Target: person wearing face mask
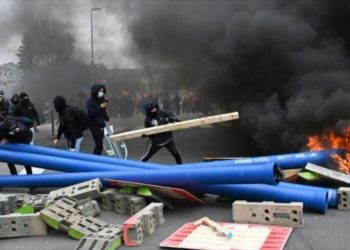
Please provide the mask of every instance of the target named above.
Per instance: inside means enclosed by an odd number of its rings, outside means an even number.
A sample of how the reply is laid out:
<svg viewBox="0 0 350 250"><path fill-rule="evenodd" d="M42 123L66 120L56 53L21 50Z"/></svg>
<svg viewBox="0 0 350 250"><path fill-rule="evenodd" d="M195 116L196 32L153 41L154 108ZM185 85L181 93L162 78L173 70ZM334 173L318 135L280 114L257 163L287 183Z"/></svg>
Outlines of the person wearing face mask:
<svg viewBox="0 0 350 250"><path fill-rule="evenodd" d="M141 161L145 162L147 161L162 148L165 147L173 156L177 164L182 164L182 159L178 150L177 150L175 142L173 136L173 134L170 130L169 132L165 132L157 134L151 135L149 136L151 140L151 144L147 152L141 159ZM147 102L144 107L145 107L146 116L145 121L145 127L152 127L160 125L164 125L170 123L179 121L176 116L167 113L159 109L158 103L152 102Z"/></svg>
<svg viewBox="0 0 350 250"><path fill-rule="evenodd" d="M91 96L87 102L87 111L89 119L89 124L90 130L92 134L95 146L93 153L98 155L102 155L103 147L104 129L106 126L106 122L108 122L109 118L107 114L106 109L108 105L108 101L105 97L106 91L106 87L102 84L98 83L94 83L91 88Z"/></svg>
<svg viewBox="0 0 350 250"><path fill-rule="evenodd" d="M78 118L74 112L78 108L73 108L66 104L65 98L61 96L56 96L53 101L55 110L59 113L59 123L58 132L56 137L52 143L57 144L63 134L67 141L67 146L70 151L75 152L79 152L81 143L83 139L83 135L84 129L77 120Z"/></svg>
<svg viewBox="0 0 350 250"><path fill-rule="evenodd" d="M34 136L35 138L34 130L35 132L34 126L39 127L40 125L39 117L36 109L34 105L29 98L27 93L23 92L21 94L20 92L19 98L20 98L18 106L15 109L14 114L16 117L21 116L26 117L33 121L34 125L32 129L31 127L31 131L33 132L33 136L31 144L32 146L34 143ZM36 121L36 125L35 123Z"/></svg>
<svg viewBox="0 0 350 250"><path fill-rule="evenodd" d="M6 98L5 100L4 94L4 91L2 90L0 90L0 115L1 117L5 117L9 112L9 102Z"/></svg>

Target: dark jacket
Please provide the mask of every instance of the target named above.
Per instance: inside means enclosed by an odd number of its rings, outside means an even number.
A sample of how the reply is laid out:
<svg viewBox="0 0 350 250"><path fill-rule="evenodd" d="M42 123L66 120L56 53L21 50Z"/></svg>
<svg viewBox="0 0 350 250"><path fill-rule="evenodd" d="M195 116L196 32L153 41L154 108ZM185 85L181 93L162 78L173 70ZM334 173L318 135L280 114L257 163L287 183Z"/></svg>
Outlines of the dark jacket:
<svg viewBox="0 0 350 250"><path fill-rule="evenodd" d="M58 132L56 138L56 139L60 139L63 133L69 144L69 148L74 148L76 139L83 137L83 134L84 130L81 126L79 121L78 118L72 109L69 105L66 105L66 101L64 97L60 96L56 96L53 101L55 109L59 114L59 123Z"/></svg>
<svg viewBox="0 0 350 250"><path fill-rule="evenodd" d="M63 112L59 114L59 122L58 133L56 137L58 139L60 139L62 135L63 134L65 138L69 141L69 146L70 148L74 148L76 139L83 137L83 132L84 132L81 128L78 121L77 121L75 116L72 110L68 105Z"/></svg>
<svg viewBox="0 0 350 250"><path fill-rule="evenodd" d="M8 119L3 122L0 125L1 139L5 138L6 139L10 142L15 143L19 143L30 144L33 135L29 128L19 122L17 122L13 120L8 120Z"/></svg>
<svg viewBox="0 0 350 250"><path fill-rule="evenodd" d="M34 106L31 102L29 98L25 98L27 99L21 99L18 105L17 107L16 105L14 112L14 116L23 116L27 117L33 121L33 122L36 121L38 126L39 125L40 125L38 114Z"/></svg>
<svg viewBox="0 0 350 250"><path fill-rule="evenodd" d="M151 127L162 125L163 125L174 122L179 121L174 115L166 113L166 112L159 110L157 112L153 113L146 111L146 116L145 123L144 123L146 128ZM157 134L151 135L150 136L152 145L160 146L164 145L170 141L173 140L173 132L169 131L170 132L165 132Z"/></svg>
<svg viewBox="0 0 350 250"><path fill-rule="evenodd" d="M1 116L6 116L9 112L9 101L7 99L3 98L0 102L0 112Z"/></svg>
<svg viewBox="0 0 350 250"><path fill-rule="evenodd" d="M87 111L89 119L90 127L94 127L103 128L106 126L106 121L108 122L109 121L109 117L108 116L105 108L101 108L100 105L101 104L106 101L105 97L98 98L97 96L98 92L101 88L105 91L103 92L106 93L106 89L104 85L97 83L96 83L92 85L91 90L91 97L88 99L87 104Z"/></svg>

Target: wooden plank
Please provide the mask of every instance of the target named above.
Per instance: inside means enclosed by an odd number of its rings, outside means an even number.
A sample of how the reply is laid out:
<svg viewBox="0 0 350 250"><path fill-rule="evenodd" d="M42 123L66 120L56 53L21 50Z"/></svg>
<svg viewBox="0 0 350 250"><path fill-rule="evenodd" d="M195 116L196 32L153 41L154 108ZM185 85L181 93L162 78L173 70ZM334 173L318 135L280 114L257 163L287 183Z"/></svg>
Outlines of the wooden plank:
<svg viewBox="0 0 350 250"><path fill-rule="evenodd" d="M350 183L350 176L346 174L336 171L319 166L311 163L308 163L305 168L305 169L318 174L322 176L339 182L344 183L349 185Z"/></svg>
<svg viewBox="0 0 350 250"><path fill-rule="evenodd" d="M200 118L168 124L154 127L141 129L117 134L110 135L110 139L114 141L126 140L135 138L142 137L142 135L149 135L161 133L163 132L179 130L211 124L216 123L239 119L239 112L232 112L232 113L210 116Z"/></svg>

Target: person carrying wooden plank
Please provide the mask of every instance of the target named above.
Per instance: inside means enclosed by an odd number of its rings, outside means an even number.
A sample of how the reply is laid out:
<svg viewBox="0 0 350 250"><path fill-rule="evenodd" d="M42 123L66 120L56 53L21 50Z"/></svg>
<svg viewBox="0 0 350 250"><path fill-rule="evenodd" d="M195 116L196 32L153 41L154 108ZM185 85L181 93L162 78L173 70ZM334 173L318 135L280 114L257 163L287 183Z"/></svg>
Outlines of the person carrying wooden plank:
<svg viewBox="0 0 350 250"><path fill-rule="evenodd" d="M146 154L141 158L141 161L146 162L162 148L165 147L173 156L177 164L182 164L182 159L178 150L177 150L175 142L173 136L173 132L169 131L161 133L146 136L151 139L151 143ZM176 116L167 113L159 109L158 103L153 102L147 102L144 107L145 107L146 116L145 121L145 128L153 127L179 121Z"/></svg>

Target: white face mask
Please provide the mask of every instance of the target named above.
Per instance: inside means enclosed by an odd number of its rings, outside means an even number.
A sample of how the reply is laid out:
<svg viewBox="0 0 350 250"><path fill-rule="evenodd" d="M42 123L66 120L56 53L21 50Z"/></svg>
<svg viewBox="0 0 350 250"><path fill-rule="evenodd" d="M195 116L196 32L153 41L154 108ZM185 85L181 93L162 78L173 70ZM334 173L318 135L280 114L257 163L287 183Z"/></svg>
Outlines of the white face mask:
<svg viewBox="0 0 350 250"><path fill-rule="evenodd" d="M104 92L98 92L97 97L100 98L104 96Z"/></svg>

